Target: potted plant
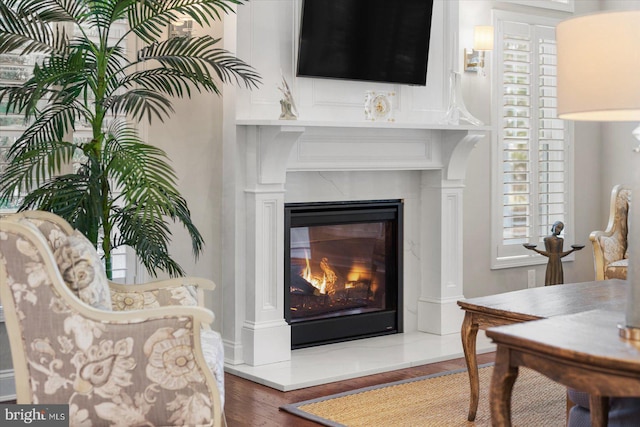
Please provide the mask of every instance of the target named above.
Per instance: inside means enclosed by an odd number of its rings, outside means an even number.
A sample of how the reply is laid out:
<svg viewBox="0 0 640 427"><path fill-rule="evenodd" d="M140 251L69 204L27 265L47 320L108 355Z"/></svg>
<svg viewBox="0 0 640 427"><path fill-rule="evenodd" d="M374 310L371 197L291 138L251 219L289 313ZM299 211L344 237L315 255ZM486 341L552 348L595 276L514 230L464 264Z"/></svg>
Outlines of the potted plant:
<svg viewBox="0 0 640 427"><path fill-rule="evenodd" d="M27 125L23 134L8 151L7 165L0 177L0 199L9 199L20 193L27 193L18 210L35 209L47 210L62 216L104 251L106 268L110 278L112 249L121 245L129 245L152 276L160 269L172 276L183 275L183 269L171 258L168 248L171 238L169 221L181 222L190 235L195 257L201 252L203 238L191 219L187 203L176 188L176 176L163 150L143 141L137 131L137 122L155 119L164 120L173 113L171 97L189 97L194 90L220 94L219 83L237 83L249 88L257 86L261 78L253 68L217 46L219 40L207 35L167 37L169 24L186 17L206 28L244 0L6 0L0 3L0 53L42 54L30 77L22 85L0 85L0 104L5 112L24 115ZM125 43L134 34L143 45L134 55L126 54ZM90 129L90 139L73 141L73 131L83 126ZM63 169L73 159L78 168L70 174ZM114 26L126 24L123 34L114 32Z"/></svg>

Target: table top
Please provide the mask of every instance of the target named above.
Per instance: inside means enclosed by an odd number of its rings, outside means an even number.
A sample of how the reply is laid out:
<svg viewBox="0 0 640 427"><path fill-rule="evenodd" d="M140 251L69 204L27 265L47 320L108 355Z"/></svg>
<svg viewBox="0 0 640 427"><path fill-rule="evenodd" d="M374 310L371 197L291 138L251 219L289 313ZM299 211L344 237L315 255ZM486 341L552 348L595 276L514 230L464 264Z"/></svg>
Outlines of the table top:
<svg viewBox="0 0 640 427"><path fill-rule="evenodd" d="M627 281L615 279L609 280L577 283L531 288L487 296L467 299L458 301L458 305L466 311L511 318L524 321L541 319L598 309L624 312L627 296Z"/></svg>
<svg viewBox="0 0 640 427"><path fill-rule="evenodd" d="M485 333L498 344L505 344L511 347L534 350L538 354L563 360L569 360L575 363L601 369L602 371L621 370L631 375L640 375L640 341L628 340L620 337L617 325L624 322L624 311L593 310L585 312L560 316L528 322L490 328Z"/></svg>

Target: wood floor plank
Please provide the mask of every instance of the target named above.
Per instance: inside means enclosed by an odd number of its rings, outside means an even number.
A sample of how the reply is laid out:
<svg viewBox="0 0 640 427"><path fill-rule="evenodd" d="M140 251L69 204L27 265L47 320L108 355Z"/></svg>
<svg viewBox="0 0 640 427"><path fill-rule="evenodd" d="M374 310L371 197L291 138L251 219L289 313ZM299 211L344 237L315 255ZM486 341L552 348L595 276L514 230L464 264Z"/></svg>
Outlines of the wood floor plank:
<svg viewBox="0 0 640 427"><path fill-rule="evenodd" d="M312 387L286 392L282 392L227 373L225 377L225 393L226 399L225 410L228 427L317 427L318 424L279 410L282 405L320 397L370 386L458 369L465 368L465 363L463 358L451 360L399 370ZM478 364L493 362L495 357L495 352L478 355Z"/></svg>

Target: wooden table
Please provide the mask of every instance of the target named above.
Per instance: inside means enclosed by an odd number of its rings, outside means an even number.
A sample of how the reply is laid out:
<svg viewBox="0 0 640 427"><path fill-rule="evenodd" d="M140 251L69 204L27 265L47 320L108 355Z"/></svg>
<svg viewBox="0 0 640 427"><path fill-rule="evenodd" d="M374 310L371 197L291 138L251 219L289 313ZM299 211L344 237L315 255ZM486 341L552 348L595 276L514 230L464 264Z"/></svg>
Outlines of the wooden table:
<svg viewBox="0 0 640 427"><path fill-rule="evenodd" d="M491 327L523 322L588 311L595 309L603 309L623 312L627 295L626 281L618 280L607 280L533 288L458 301L458 305L466 312L461 330L461 338L470 381L470 403L468 415L469 422L475 420L479 398L479 379L476 355L477 330Z"/></svg>
<svg viewBox="0 0 640 427"><path fill-rule="evenodd" d="M606 426L608 419L608 396L627 397L640 395L640 341L621 339L616 325L624 321L624 311L594 310L576 314L488 329L486 333L497 345L496 361L490 391L492 426L511 427L511 392L520 366L531 368L561 384L590 394L590 407L591 425L595 427Z"/></svg>

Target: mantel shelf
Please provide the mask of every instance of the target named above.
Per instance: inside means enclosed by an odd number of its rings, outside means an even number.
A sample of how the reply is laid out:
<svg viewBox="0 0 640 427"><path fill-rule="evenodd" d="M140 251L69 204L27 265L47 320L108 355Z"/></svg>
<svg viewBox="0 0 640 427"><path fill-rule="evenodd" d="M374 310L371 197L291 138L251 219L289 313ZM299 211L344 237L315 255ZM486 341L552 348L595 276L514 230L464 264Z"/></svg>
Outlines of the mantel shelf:
<svg viewBox="0 0 640 427"><path fill-rule="evenodd" d="M458 125L460 126L424 123L357 122L279 120L237 120L235 125L247 128L250 139L256 142L256 167L259 185L285 184L287 171L303 171L394 170L425 170L444 169L446 180L464 180L468 156L478 141L486 137L490 130L489 126Z"/></svg>
<svg viewBox="0 0 640 427"><path fill-rule="evenodd" d="M359 122L349 121L322 121L300 120L278 120L256 119L236 119L236 125L241 126L260 126L303 127L364 128L405 129L419 129L434 130L457 131L480 131L485 132L491 130L491 126L486 125L482 126L467 125L463 124L459 125L452 125L433 123L409 122L383 122L363 121Z"/></svg>

